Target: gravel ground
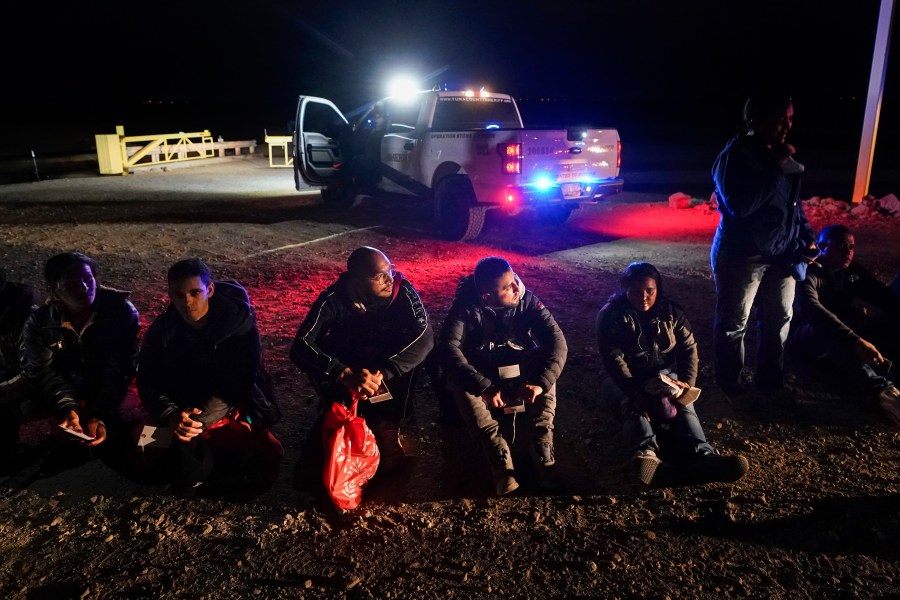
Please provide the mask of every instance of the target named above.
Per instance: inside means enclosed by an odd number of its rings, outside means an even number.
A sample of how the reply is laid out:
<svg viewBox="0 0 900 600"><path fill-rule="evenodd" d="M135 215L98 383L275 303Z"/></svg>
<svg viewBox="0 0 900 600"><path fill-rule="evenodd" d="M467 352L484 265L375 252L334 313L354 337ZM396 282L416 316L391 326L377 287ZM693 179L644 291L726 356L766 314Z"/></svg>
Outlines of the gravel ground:
<svg viewBox="0 0 900 600"><path fill-rule="evenodd" d="M288 453L273 489L251 499L204 496L191 500L173 499L165 488L116 471L99 458L60 471L39 460L0 485L0 593L6 598L730 598L900 598L900 470L900 432L854 396L796 368L797 383L806 391L797 414L765 410L748 417L731 409L712 384L710 351L714 292L707 255L717 216L705 203L681 211L668 207L665 195L629 194L578 211L568 224L555 227L495 217L477 244L436 241L428 227L428 209L396 200L380 204L368 198L346 215L324 209L316 192L296 193L289 170L269 168L266 160L247 159L125 177L92 177L0 186L0 246L9 278L38 283L43 261L55 252L78 249L99 260L101 282L131 291L145 325L166 306L164 275L171 262L193 254L207 259L218 278L235 278L246 285L258 309L267 357L285 415L276 430ZM557 317L570 343L569 361L558 388L557 457L563 488L552 495L539 490L523 467L523 488L510 498L491 497L489 476L465 431L441 417L427 377L419 381L416 418L404 429L405 442L418 459L402 472L373 480L359 509L341 517L331 512L302 467L302 445L315 415L311 389L287 359L287 348L310 302L340 271L348 252L364 243L382 248L421 292L435 327L441 324L457 282L482 255L502 254ZM627 477L627 457L614 421L596 402L598 358L592 323L597 310L616 287L616 275L629 261L652 261L662 270L669 294L684 306L699 336L703 395L696 405L710 442L724 452L741 452L751 460L751 472L738 483L646 489ZM850 212L841 202L818 200L807 205L815 226L842 221L856 230L858 258L886 281L900 270L899 221L870 206ZM45 421L25 426L22 436L39 458L52 449Z"/></svg>

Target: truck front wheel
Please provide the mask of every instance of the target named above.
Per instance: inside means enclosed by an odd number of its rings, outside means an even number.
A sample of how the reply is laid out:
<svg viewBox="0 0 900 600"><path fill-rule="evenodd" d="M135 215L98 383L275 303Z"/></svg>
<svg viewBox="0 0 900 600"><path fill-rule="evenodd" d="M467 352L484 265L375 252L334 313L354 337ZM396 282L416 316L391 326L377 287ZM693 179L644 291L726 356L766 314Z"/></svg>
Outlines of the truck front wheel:
<svg viewBox="0 0 900 600"><path fill-rule="evenodd" d="M475 239L482 231L485 218L486 207L476 205L476 198L470 182L465 177L452 177L439 182L435 194L437 228L442 238L451 241L465 241Z"/></svg>
<svg viewBox="0 0 900 600"><path fill-rule="evenodd" d="M330 186L321 189L321 195L323 202L327 207L340 210L352 208L356 202L356 192L351 186Z"/></svg>

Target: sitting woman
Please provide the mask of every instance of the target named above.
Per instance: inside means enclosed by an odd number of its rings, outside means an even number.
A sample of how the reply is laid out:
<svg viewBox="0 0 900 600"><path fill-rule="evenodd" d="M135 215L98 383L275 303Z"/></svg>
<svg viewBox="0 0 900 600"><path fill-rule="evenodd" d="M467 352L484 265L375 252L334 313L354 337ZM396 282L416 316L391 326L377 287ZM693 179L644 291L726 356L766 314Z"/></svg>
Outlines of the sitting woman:
<svg viewBox="0 0 900 600"><path fill-rule="evenodd" d="M131 293L103 287L96 280L96 263L82 253L70 252L53 256L45 264L44 273L48 291L47 302L31 314L25 324L22 339L23 371L35 382L44 405L49 409L58 432L68 440L88 446L98 446L112 436L124 443L131 439L133 429L143 421L145 414L138 399L134 378L140 328L138 312L127 298Z"/></svg>
<svg viewBox="0 0 900 600"><path fill-rule="evenodd" d="M623 435L633 457L632 466L637 477L645 484L732 482L742 477L749 468L747 459L741 455L723 456L717 453L707 441L692 403L700 393L694 386L698 371L698 352L692 329L683 311L678 305L661 294L661 275L653 265L643 262L629 264L620 277L621 289L598 311L596 330L602 364L601 399L621 418Z"/></svg>

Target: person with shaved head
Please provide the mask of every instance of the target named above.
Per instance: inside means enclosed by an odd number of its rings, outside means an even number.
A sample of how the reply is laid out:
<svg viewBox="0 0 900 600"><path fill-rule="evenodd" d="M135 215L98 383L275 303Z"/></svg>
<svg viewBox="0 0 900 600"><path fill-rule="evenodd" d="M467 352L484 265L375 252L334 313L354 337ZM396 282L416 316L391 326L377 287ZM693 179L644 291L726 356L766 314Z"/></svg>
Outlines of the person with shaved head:
<svg viewBox="0 0 900 600"><path fill-rule="evenodd" d="M416 289L379 249L363 245L351 252L347 260L347 268L314 302L298 330L289 357L301 371L308 375L321 400L322 416L333 402L349 405L354 398L361 400L357 408L374 432L381 456L380 472L389 471L401 465L405 458L400 435L400 423L410 412L411 392L421 366L435 342L427 313ZM315 450L320 422L316 424L310 443ZM384 401L386 390L391 397Z"/></svg>

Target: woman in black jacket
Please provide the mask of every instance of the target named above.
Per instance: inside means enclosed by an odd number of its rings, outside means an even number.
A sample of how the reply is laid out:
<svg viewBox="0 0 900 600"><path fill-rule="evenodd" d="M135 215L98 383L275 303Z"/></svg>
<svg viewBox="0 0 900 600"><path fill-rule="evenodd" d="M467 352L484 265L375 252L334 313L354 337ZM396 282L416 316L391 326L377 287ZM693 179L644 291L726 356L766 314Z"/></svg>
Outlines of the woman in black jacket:
<svg viewBox="0 0 900 600"><path fill-rule="evenodd" d="M602 365L601 398L621 417L625 439L633 456L633 467L638 478L646 484L679 481L698 483L709 481L735 481L746 473L749 462L742 456L720 456L707 441L692 403L700 393L694 386L698 371L697 345L689 322L680 306L661 294L661 276L653 264L637 262L629 265L621 274L621 288L598 312L596 328Z"/></svg>

